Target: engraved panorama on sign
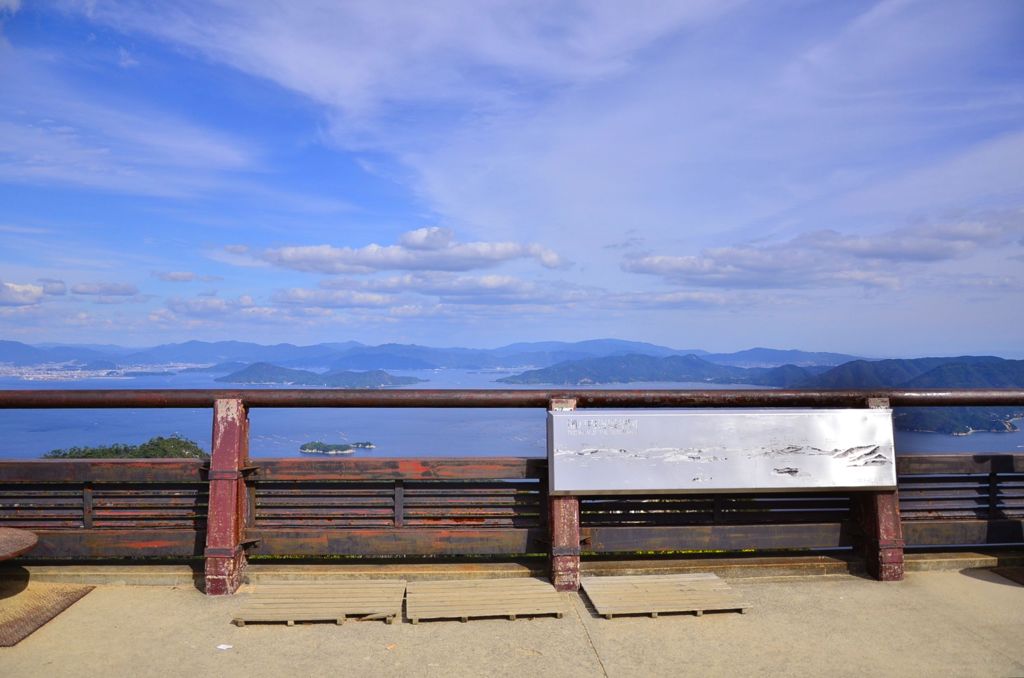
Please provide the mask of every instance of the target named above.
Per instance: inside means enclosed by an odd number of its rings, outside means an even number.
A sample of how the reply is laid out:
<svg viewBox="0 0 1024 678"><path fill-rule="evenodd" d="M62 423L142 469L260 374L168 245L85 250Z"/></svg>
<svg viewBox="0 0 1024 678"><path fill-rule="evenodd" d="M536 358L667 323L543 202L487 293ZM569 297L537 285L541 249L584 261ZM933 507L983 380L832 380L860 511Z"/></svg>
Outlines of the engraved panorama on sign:
<svg viewBox="0 0 1024 678"><path fill-rule="evenodd" d="M805 410L744 410L661 410L639 411L552 411L548 416L549 485L552 494L613 494L655 492L697 493L739 491L777 491L807 489L882 489L896 487L891 409Z"/></svg>

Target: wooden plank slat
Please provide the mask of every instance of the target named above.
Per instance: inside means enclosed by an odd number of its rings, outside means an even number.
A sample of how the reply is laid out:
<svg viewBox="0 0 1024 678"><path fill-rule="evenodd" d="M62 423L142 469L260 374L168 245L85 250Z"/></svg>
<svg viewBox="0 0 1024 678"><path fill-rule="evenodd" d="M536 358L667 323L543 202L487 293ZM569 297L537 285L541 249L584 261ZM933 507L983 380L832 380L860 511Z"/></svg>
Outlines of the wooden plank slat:
<svg viewBox="0 0 1024 678"><path fill-rule="evenodd" d="M324 481L409 480L454 480L540 478L546 473L546 460L515 457L468 457L464 458L407 458L299 459L282 458L258 460L258 479L264 481L303 480Z"/></svg>
<svg viewBox="0 0 1024 678"><path fill-rule="evenodd" d="M897 475L991 473L1024 473L1024 455L1020 454L974 454L970 455L897 455L896 463Z"/></svg>
<svg viewBox="0 0 1024 678"><path fill-rule="evenodd" d="M522 616L553 615L561 619L564 613L563 603L558 593L548 582L537 579L496 579L490 580L447 581L423 581L409 582L407 590L407 615L413 624L429 619L458 619L465 622L473 618L502 617L513 619Z"/></svg>
<svg viewBox="0 0 1024 678"><path fill-rule="evenodd" d="M543 551L546 531L542 528L435 528L369 529L275 529L259 527L247 530L247 537L261 540L250 551L256 554L292 555L311 555L334 554L375 556L382 555L492 555L534 553Z"/></svg>
<svg viewBox="0 0 1024 678"><path fill-rule="evenodd" d="M6 483L82 483L88 481L99 483L107 482L120 483L199 482L203 482L205 462L197 459L154 459L150 460L116 459L95 460L79 459L75 460L58 460L0 461L0 477Z"/></svg>
<svg viewBox="0 0 1024 678"><path fill-rule="evenodd" d="M700 615L707 611L745 611L748 605L738 593L712 573L695 573L679 575L659 575L616 577L582 577L581 586L599 614L609 619L617 615L643 614L655 616L661 613L680 613L691 612Z"/></svg>
<svg viewBox="0 0 1024 678"><path fill-rule="evenodd" d="M62 530L58 529L42 528L34 529L40 540L29 556L34 559L107 558L136 557L189 557L202 555L205 535L201 530L184 528L174 529L151 528L137 529L120 529L106 528Z"/></svg>
<svg viewBox="0 0 1024 678"><path fill-rule="evenodd" d="M300 622L330 621L340 624L349 619L368 620L381 619L390 624L401 617L403 600L406 588L405 580L353 580L346 582L335 582L325 585L304 583L258 587L246 603L235 615L232 621L239 626L255 622L283 622L290 625Z"/></svg>
<svg viewBox="0 0 1024 678"><path fill-rule="evenodd" d="M1024 544L1024 519L998 519L996 520L908 520L903 523L904 537L908 545L921 546L994 544Z"/></svg>
<svg viewBox="0 0 1024 678"><path fill-rule="evenodd" d="M845 523L828 523L745 525L717 525L594 527L584 527L582 533L586 550L598 552L625 552L639 550L663 551L668 550L711 549L719 550L829 548L849 546L852 540Z"/></svg>

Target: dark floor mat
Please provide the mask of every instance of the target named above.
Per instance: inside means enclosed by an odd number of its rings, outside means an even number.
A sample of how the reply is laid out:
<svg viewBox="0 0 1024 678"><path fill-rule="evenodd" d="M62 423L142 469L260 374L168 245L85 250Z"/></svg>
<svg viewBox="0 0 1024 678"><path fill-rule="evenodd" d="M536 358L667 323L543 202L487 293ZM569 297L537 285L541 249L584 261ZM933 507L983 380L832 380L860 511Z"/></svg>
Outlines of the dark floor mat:
<svg viewBox="0 0 1024 678"><path fill-rule="evenodd" d="M0 647L9 647L13 646L31 634L91 591L94 586L28 582L12 579L0 579Z"/></svg>

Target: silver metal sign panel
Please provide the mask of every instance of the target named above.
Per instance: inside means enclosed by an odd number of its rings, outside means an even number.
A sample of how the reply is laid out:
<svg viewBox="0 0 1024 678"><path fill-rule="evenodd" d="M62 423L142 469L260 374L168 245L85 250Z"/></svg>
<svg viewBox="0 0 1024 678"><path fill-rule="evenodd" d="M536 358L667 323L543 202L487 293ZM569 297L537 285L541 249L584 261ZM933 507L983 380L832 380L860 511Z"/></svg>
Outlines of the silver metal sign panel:
<svg viewBox="0 0 1024 678"><path fill-rule="evenodd" d="M892 413L886 409L805 410L585 410L548 412L549 485L551 494L619 494L655 492L698 493L738 491L781 491L799 489L884 489L896 487Z"/></svg>

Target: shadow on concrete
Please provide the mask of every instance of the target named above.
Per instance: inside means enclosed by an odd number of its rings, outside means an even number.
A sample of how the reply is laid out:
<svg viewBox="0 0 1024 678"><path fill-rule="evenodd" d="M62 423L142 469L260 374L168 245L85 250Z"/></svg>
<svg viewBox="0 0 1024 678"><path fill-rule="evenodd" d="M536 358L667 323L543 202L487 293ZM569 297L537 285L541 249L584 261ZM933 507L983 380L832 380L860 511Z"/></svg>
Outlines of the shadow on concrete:
<svg viewBox="0 0 1024 678"><path fill-rule="evenodd" d="M0 600L13 597L25 590L28 586L30 575L29 571L22 567L16 566L8 566L0 569Z"/></svg>
<svg viewBox="0 0 1024 678"><path fill-rule="evenodd" d="M1011 578L1015 574L1011 571L1016 571L1018 577L1024 582L1024 567L999 567L995 568L973 568L960 570L960 574L978 580L1000 585L1017 587L1021 587L1023 584Z"/></svg>

